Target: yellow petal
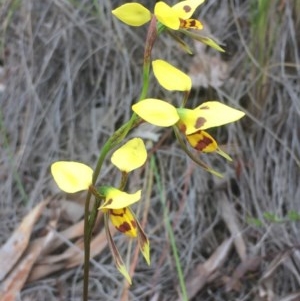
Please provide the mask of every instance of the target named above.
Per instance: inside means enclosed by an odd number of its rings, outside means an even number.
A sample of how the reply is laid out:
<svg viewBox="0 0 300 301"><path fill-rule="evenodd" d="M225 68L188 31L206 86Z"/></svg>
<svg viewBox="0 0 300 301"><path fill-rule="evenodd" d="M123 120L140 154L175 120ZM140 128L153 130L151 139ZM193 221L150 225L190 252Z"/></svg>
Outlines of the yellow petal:
<svg viewBox="0 0 300 301"><path fill-rule="evenodd" d="M51 164L51 172L54 179L60 189L68 193L74 193L79 191L88 189L92 182L93 170L88 166L84 164L79 162L67 161L59 161Z"/></svg>
<svg viewBox="0 0 300 301"><path fill-rule="evenodd" d="M132 106L133 111L143 119L148 122L152 124L157 126L166 127L174 125L179 120L179 116L175 107L168 103L164 101L158 99L148 98L150 99L145 99L139 102Z"/></svg>
<svg viewBox="0 0 300 301"><path fill-rule="evenodd" d="M202 104L193 110L186 109L182 108L177 109L178 113L180 116L180 126L185 127L185 131L186 135L191 134L199 130L204 130L210 128L219 126L236 121L243 117L245 113L239 110L232 108L217 101L210 101Z"/></svg>
<svg viewBox="0 0 300 301"><path fill-rule="evenodd" d="M160 1L161 2L157 2L154 8L154 13L158 21L162 23L164 25L174 30L178 30L180 26L180 20L176 12L168 5L164 2Z"/></svg>
<svg viewBox="0 0 300 301"><path fill-rule="evenodd" d="M114 152L111 158L111 162L118 168L122 171L127 172L127 173L142 166L145 162L147 158L147 153L143 140L139 138L133 138L126 143L121 147Z"/></svg>
<svg viewBox="0 0 300 301"><path fill-rule="evenodd" d="M135 218L132 214L129 208L124 208L120 209L111 209L108 211L110 219L112 223L116 228L119 231L128 236L133 237L137 237L137 226Z"/></svg>
<svg viewBox="0 0 300 301"><path fill-rule="evenodd" d="M233 122L238 120L243 117L245 113L239 110L235 109L220 102L216 101L210 101L202 104L198 107L194 109L201 120L196 121L200 124L203 123L199 129L206 129L219 126Z"/></svg>
<svg viewBox="0 0 300 301"><path fill-rule="evenodd" d="M172 6L172 10L175 11L178 17L184 20L189 19L192 15L198 6L199 6L206 0L185 0L187 1L182 1Z"/></svg>
<svg viewBox="0 0 300 301"><path fill-rule="evenodd" d="M126 24L132 26L141 26L150 21L151 17L151 12L142 5L138 3L127 3L125 4L120 6L114 10L112 12L113 15Z"/></svg>
<svg viewBox="0 0 300 301"><path fill-rule="evenodd" d="M188 91L191 89L192 83L191 79L188 75L176 68L174 66L163 60L156 60L152 62L153 71L156 78L161 86L162 86L166 89L172 91Z"/></svg>
<svg viewBox="0 0 300 301"><path fill-rule="evenodd" d="M141 196L141 189L136 192L132 194L130 194L113 187L103 186L104 187L100 187L99 192L103 195L105 195L105 203L99 208L100 210L105 209L121 209L126 207L140 200Z"/></svg>

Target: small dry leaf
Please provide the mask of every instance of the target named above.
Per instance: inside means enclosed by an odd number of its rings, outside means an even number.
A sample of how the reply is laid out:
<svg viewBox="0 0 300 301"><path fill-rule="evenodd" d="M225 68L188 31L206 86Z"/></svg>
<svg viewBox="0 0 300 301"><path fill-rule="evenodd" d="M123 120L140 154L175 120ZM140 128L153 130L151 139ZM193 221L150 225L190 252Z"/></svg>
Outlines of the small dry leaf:
<svg viewBox="0 0 300 301"><path fill-rule="evenodd" d="M4 279L7 274L12 268L25 251L28 245L33 226L37 220L40 216L44 208L48 202L47 200L40 203L29 213L24 218L22 222L12 235L2 247L0 250L0 281Z"/></svg>
<svg viewBox="0 0 300 301"><path fill-rule="evenodd" d="M274 278L273 276L276 270L289 256L290 252L286 251L277 255L270 264L268 268L265 272L261 278L259 282L259 289L258 287L259 293L259 297L263 299L264 300L269 300L271 301L275 300L279 300L276 295L274 291Z"/></svg>
<svg viewBox="0 0 300 301"><path fill-rule="evenodd" d="M259 257L249 257L251 258L247 258L237 266L233 273L232 277L227 280L226 287L226 291L228 292L238 287L239 287L239 283L241 279L246 273L250 271L252 272L257 270L258 269L261 262L261 258Z"/></svg>
<svg viewBox="0 0 300 301"><path fill-rule="evenodd" d="M229 238L222 243L205 263L197 265L196 267L186 281L186 285L189 299L193 298L203 287L207 282L212 281L218 276L217 270L223 265L228 256L228 254L232 246L233 239ZM176 301L180 301L179 299Z"/></svg>
<svg viewBox="0 0 300 301"><path fill-rule="evenodd" d="M268 268L264 273L260 281L262 283L272 276L275 272L279 265L280 266L289 256L290 251L286 251L286 252L278 254L273 260Z"/></svg>
<svg viewBox="0 0 300 301"><path fill-rule="evenodd" d="M231 234L234 239L234 242L235 248L242 262L247 259L245 258L247 257L246 250L246 245L243 238L242 233L242 231L236 217L236 212L233 207L233 206L228 200L225 193L219 193L218 195L219 205L220 209L221 207L221 214L224 221Z"/></svg>
<svg viewBox="0 0 300 301"><path fill-rule="evenodd" d="M273 278L268 278L264 283L259 285L259 289L258 294L259 292L259 297L263 300L269 301L273 301L278 300L274 292L273 287L274 285Z"/></svg>
<svg viewBox="0 0 300 301"><path fill-rule="evenodd" d="M71 226L63 231L58 233L58 234L55 238L51 244L47 249L43 251L43 255L49 254L54 251L59 247L64 244L64 241L67 240L67 241L70 240L80 237L82 237L84 232L84 221L82 220L77 223Z"/></svg>
<svg viewBox="0 0 300 301"><path fill-rule="evenodd" d="M43 257L39 262L39 263L34 266L32 271L29 276L28 282L36 281L58 271L75 267L83 264L84 260L84 243L81 237L73 246L69 247L66 251L61 254L57 255L51 255ZM104 229L96 235L92 240L91 245L91 258L101 253L106 246L107 246L107 242L105 230ZM73 231L73 230L69 232L67 228L64 232L72 236L77 233ZM114 227L111 227L110 230L113 235L116 231ZM53 248L52 252L56 250ZM73 228L74 229L79 227Z"/></svg>
<svg viewBox="0 0 300 301"><path fill-rule="evenodd" d="M9 274L5 281L1 283L0 291L1 299L3 301L12 301L16 300L16 299L24 285L32 268L33 265L43 249L49 244L53 237L53 233L51 230L43 240L41 240L39 244L35 244L31 247L29 247L22 259L18 263L15 267L13 271Z"/></svg>

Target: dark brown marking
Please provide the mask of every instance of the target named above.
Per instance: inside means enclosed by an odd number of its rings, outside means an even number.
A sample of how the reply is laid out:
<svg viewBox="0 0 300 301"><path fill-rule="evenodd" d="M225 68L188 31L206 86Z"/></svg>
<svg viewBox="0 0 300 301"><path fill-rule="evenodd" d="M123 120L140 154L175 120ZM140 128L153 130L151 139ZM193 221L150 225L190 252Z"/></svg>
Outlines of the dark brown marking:
<svg viewBox="0 0 300 301"><path fill-rule="evenodd" d="M185 124L181 123L177 125L179 126L178 127L181 132L184 133L186 132L186 128Z"/></svg>
<svg viewBox="0 0 300 301"><path fill-rule="evenodd" d="M122 223L119 227L115 227L118 228L116 229L123 233L127 232L131 230L131 227L129 223L127 222Z"/></svg>
<svg viewBox="0 0 300 301"><path fill-rule="evenodd" d="M197 129L201 127L205 124L207 120L205 118L201 117L197 118L195 125L196 130Z"/></svg>
<svg viewBox="0 0 300 301"><path fill-rule="evenodd" d="M189 27L196 27L196 21L194 20L190 20L189 25Z"/></svg>
<svg viewBox="0 0 300 301"><path fill-rule="evenodd" d="M123 213L115 213L113 209L110 209L110 214L114 216L116 216L123 217L124 215L125 213L126 215L126 208L123 208Z"/></svg>
<svg viewBox="0 0 300 301"><path fill-rule="evenodd" d="M189 5L185 5L183 8L183 10L187 13L191 11L191 7Z"/></svg>
<svg viewBox="0 0 300 301"><path fill-rule="evenodd" d="M114 200L110 199L106 202L106 205L110 205L113 201Z"/></svg>
<svg viewBox="0 0 300 301"><path fill-rule="evenodd" d="M210 109L209 108L208 106L204 106L204 107L199 108L202 110Z"/></svg>
<svg viewBox="0 0 300 301"><path fill-rule="evenodd" d="M196 144L195 149L199 150L200 151L201 151L207 147L207 146L213 142L210 138L206 137L205 136L202 140L198 141L197 146Z"/></svg>

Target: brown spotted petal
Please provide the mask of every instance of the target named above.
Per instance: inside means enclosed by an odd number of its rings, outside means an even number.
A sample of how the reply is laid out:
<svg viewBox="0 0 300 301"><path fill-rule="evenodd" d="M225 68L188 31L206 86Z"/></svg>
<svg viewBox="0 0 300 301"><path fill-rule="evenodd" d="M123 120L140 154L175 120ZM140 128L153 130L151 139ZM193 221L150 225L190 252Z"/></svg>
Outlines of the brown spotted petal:
<svg viewBox="0 0 300 301"><path fill-rule="evenodd" d="M177 16L181 19L186 20L190 18L197 8L198 7L202 4L203 4L204 0L184 0L186 1L181 1L174 5L172 8L173 11L176 12Z"/></svg>
<svg viewBox="0 0 300 301"><path fill-rule="evenodd" d="M199 129L204 130L209 128L221 126L238 120L243 117L245 113L239 110L233 108L222 103L218 101L208 101L195 108L196 113L199 119L200 118L206 119Z"/></svg>
<svg viewBox="0 0 300 301"><path fill-rule="evenodd" d="M177 112L180 118L179 123L178 121L177 125L181 132L186 133L184 134L189 135L198 131L200 127L204 125L206 123L206 119L201 116L198 116L197 112L195 110L183 108L177 108Z"/></svg>
<svg viewBox="0 0 300 301"><path fill-rule="evenodd" d="M199 20L193 19L189 19L185 20L181 19L180 22L180 28L185 29L196 29L200 30L203 29L203 25Z"/></svg>
<svg viewBox="0 0 300 301"><path fill-rule="evenodd" d="M187 135L186 137L190 145L197 150L200 151L208 153L211 152L215 152L222 156L229 161L232 161L231 157L222 150L219 147L217 143L214 138L205 131L201 130L199 130L199 131L190 135Z"/></svg>
<svg viewBox="0 0 300 301"><path fill-rule="evenodd" d="M109 209L108 211L110 219L112 223L116 228L117 230L130 237L137 237L137 225L136 220L128 206L127 208L117 209Z"/></svg>
<svg viewBox="0 0 300 301"><path fill-rule="evenodd" d="M192 134L200 130L204 130L210 128L219 126L233 122L243 117L245 113L239 110L230 107L217 101L210 101L202 104L193 110L184 108L178 108L177 112L180 118L179 126L182 127L182 123L185 128L185 134L188 135Z"/></svg>
<svg viewBox="0 0 300 301"><path fill-rule="evenodd" d="M218 148L217 142L215 141L213 137L206 132L201 130L199 130L199 131L187 136L186 137L188 141L192 147L199 151L206 152L213 152L217 150Z"/></svg>

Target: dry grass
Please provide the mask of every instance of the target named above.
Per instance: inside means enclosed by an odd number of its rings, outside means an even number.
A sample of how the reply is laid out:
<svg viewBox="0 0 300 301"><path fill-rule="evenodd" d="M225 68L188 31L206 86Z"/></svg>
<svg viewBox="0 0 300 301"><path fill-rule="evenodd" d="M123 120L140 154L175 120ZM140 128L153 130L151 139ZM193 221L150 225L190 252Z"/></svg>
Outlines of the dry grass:
<svg viewBox="0 0 300 301"><path fill-rule="evenodd" d="M215 35L228 45L225 60L229 63L230 77L220 89L198 89L190 102L191 106L214 97L247 111L248 115L242 122L227 126L217 132L220 141L226 143L235 161L230 165L213 155L205 156L206 160L225 174L221 182L197 167L184 155L177 143L168 137L157 152L157 163L162 167L161 174L184 273L187 278L199 263L204 262L231 233L220 202L229 202L245 242L247 258L255 256L261 259L257 270L243 274L236 289L226 290L226 279L230 278L240 262L238 247L232 249L216 280L206 285L192 300L268 300L258 296L265 275L274 259L289 250L289 255L270 277L274 294L273 300L283 300L284 296L300 290L299 222L287 217L291 209L300 213L300 61L300 7L297 0L272 2L266 15L267 24L256 23L250 1L224 1L208 0L200 13ZM112 17L110 11L122 1L66 1L50 0L40 1L26 0L22 1L4 0L0 5L2 83L6 89L0 93L1 114L0 201L0 244L6 240L28 210L49 195L55 202L64 197L54 185L49 172L49 165L57 159L78 160L94 166L101 146L118 125L130 117L130 105L139 96L141 84L141 58L145 28L129 28ZM146 230L151 240L152 265L149 269L140 259L134 275L134 284L128 293L128 300L176 300L178 296L178 279L162 216L163 212L155 182L150 199L141 204L140 213L148 210ZM67 270L25 286L19 300L80 300L83 272L81 267ZM90 300L120 300L125 289L107 251L92 261ZM188 70L188 58L168 39L163 39L154 54L167 59ZM136 173L132 186L144 186L145 191L151 187L152 175L148 165L143 177ZM105 181L115 181L108 161L103 171ZM166 95L157 86L153 85L151 96ZM121 252L126 255L128 245L118 236ZM39 222L36 234L43 229L46 217ZM265 44L255 37L264 30ZM285 220L279 223L270 220L270 216ZM158 137L163 138L162 131L157 131Z"/></svg>

